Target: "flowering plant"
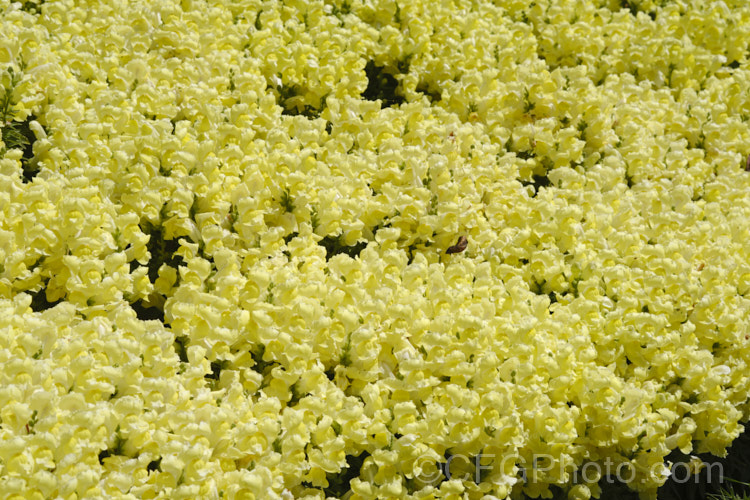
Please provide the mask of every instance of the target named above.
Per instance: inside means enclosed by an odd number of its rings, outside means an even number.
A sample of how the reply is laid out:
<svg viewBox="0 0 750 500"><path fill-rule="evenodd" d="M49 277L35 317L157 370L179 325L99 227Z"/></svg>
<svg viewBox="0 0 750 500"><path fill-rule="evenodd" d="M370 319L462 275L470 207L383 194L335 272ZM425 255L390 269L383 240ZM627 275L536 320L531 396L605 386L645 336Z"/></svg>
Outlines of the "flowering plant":
<svg viewBox="0 0 750 500"><path fill-rule="evenodd" d="M0 491L6 499L61 498L504 498L522 493L549 497L555 485L574 498L599 497L598 474L579 474L590 463L630 470L630 486L651 499L670 471L665 459L671 451L724 453L749 416L750 175L745 168L750 142L750 6L739 0L599 0L395 1L206 0L102 2L0 0L0 70L3 74L0 215Z"/></svg>

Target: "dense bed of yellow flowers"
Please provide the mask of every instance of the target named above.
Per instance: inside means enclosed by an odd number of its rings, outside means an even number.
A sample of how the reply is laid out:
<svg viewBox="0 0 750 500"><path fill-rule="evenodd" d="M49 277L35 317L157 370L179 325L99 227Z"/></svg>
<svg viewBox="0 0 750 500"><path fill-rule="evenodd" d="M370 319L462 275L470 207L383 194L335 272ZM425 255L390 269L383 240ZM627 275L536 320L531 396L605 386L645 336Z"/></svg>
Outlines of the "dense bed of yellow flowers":
<svg viewBox="0 0 750 500"><path fill-rule="evenodd" d="M474 0L334 0L1 2L0 70L11 99L6 124L31 134L26 149L6 143L0 163L0 491L2 499L86 498L251 499L322 498L348 492L349 498L505 498L510 494L548 495L556 484L575 498L598 496L597 478L573 474L586 463L630 464L645 499L664 481L669 451L723 453L750 414L750 175L744 168L750 145L750 9L744 0ZM481 479L467 475L426 482L423 469L452 455L487 457ZM552 466L524 482L524 465L540 454L551 457ZM461 235L469 237L466 252L445 254Z"/></svg>

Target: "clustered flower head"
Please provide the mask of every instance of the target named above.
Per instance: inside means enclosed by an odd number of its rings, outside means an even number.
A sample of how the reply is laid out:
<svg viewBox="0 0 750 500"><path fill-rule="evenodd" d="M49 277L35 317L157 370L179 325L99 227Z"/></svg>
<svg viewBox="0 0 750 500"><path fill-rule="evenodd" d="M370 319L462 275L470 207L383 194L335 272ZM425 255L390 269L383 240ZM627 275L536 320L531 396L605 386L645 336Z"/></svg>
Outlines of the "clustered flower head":
<svg viewBox="0 0 750 500"><path fill-rule="evenodd" d="M554 485L581 499L599 496L598 478L576 474L586 463L626 465L634 471L631 487L652 498L666 477L669 452L724 454L750 414L750 174L744 170L750 147L750 7L742 0L514 0L445 2L392 0L169 0L102 2L0 0L0 126L0 492L7 499L157 498L212 499L334 498L495 499L524 493L549 497ZM483 473L425 480L427 470L452 456L482 457ZM525 475L537 455L549 457L549 468ZM464 236L467 248L446 253Z"/></svg>

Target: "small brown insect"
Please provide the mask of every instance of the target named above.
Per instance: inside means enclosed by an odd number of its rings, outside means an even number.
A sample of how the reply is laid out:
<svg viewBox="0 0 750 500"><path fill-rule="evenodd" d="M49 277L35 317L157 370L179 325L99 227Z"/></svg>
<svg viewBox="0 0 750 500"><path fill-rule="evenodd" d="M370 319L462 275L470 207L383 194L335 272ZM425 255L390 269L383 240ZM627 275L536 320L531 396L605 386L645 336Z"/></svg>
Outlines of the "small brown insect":
<svg viewBox="0 0 750 500"><path fill-rule="evenodd" d="M749 154L746 160L745 171L749 171L750 173L750 156Z"/></svg>
<svg viewBox="0 0 750 500"><path fill-rule="evenodd" d="M468 240L466 236L460 236L457 243L446 250L447 255L448 254L461 253L466 249L468 244Z"/></svg>
<svg viewBox="0 0 750 500"><path fill-rule="evenodd" d="M697 266L697 271L702 271L704 269L705 265L705 263L700 263L698 267Z"/></svg>

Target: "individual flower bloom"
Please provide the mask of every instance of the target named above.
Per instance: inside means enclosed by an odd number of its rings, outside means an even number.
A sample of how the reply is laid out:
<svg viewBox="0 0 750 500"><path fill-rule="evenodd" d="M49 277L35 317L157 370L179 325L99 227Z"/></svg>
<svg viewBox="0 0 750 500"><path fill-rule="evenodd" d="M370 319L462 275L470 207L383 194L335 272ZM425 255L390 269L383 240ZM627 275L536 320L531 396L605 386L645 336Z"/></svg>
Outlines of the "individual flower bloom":
<svg viewBox="0 0 750 500"><path fill-rule="evenodd" d="M575 500L589 500L591 497L591 491L587 485L583 484L578 484L572 487L568 493L568 498Z"/></svg>
<svg viewBox="0 0 750 500"><path fill-rule="evenodd" d="M144 266L139 266L136 270L131 273L133 288L133 294L131 298L136 300L143 299L147 299L151 294L153 290L153 285L148 276L148 268Z"/></svg>

